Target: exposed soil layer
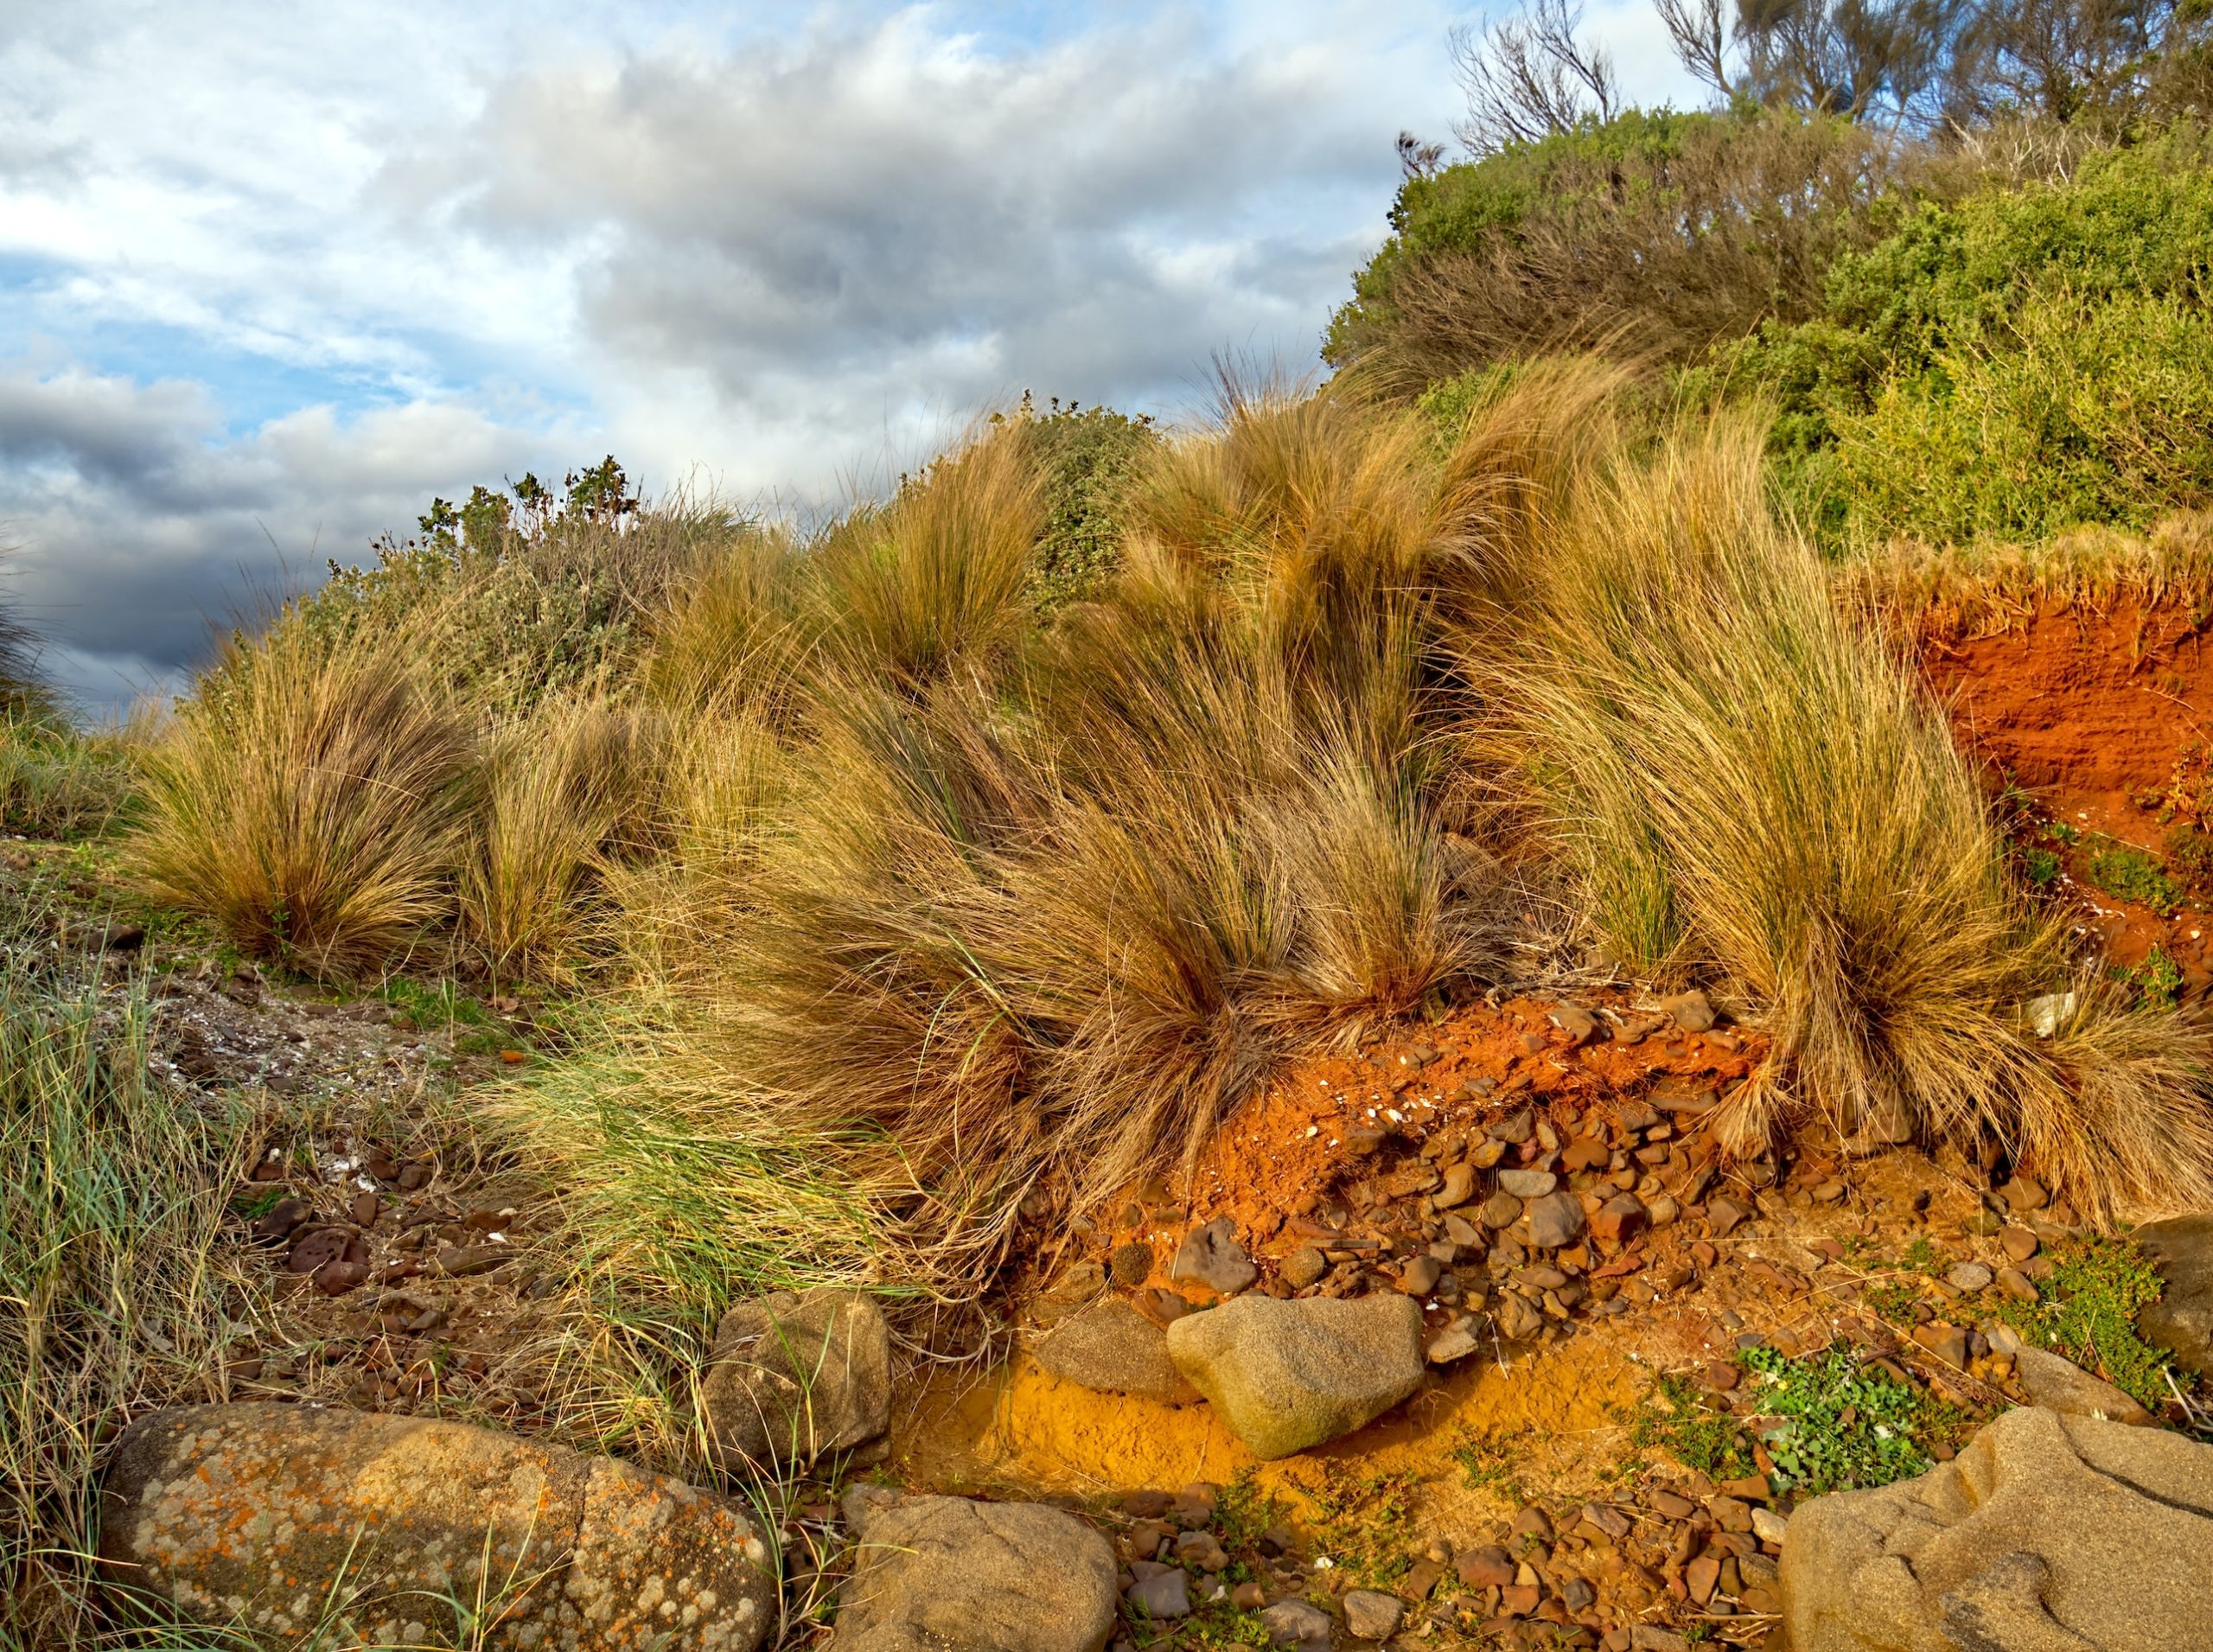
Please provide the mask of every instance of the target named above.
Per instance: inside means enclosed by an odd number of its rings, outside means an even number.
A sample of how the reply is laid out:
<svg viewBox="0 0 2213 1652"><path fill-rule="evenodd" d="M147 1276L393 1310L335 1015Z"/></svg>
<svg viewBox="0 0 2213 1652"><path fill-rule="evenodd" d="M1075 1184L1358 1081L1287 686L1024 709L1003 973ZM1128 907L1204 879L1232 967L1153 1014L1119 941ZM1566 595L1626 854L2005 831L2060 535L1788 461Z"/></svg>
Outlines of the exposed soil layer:
<svg viewBox="0 0 2213 1652"><path fill-rule="evenodd" d="M2002 631L1924 642L1921 661L1929 684L1948 704L1961 748L1983 762L1993 795L2009 796L2029 863L2050 855L2043 878L2079 903L2085 934L2118 968L2136 968L2157 948L2179 969L2178 996L2201 998L2213 983L2213 923L2207 922L2205 873L2178 862L2197 858L2191 799L2203 788L2213 748L2213 649L2205 635L2207 616L2178 607L2145 608L2128 603L2104 609L2045 605ZM2132 899L2095 869L2117 849L2139 849L2161 862L2176 887L2174 900Z"/></svg>

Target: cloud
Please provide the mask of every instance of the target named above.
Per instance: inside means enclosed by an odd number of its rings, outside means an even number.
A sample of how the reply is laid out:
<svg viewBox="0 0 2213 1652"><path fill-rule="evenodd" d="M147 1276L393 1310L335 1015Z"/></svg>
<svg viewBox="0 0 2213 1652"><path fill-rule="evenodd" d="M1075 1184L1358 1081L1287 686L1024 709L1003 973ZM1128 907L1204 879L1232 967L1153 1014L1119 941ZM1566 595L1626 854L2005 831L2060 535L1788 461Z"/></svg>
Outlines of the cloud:
<svg viewBox="0 0 2213 1652"><path fill-rule="evenodd" d="M650 9L501 1L459 11L424 0L316 8L227 0L181 30L157 8L91 0L33 11L0 37L0 538L23 546L10 587L46 622L73 682L175 675L247 593L313 574L475 482L616 454L650 487L701 478L744 499L769 493L805 504L891 475L975 414L1024 390L1170 412L1196 399L1217 351L1311 366L1330 309L1384 230L1400 126L1441 133L1457 107L1443 43L1451 10L1290 0L1145 10L866 6Z"/></svg>
<svg viewBox="0 0 2213 1652"><path fill-rule="evenodd" d="M1156 405L1203 374L1209 354L1226 348L1311 363L1330 306L1382 231L1403 92L1387 90L1390 54L1361 48L1359 19L1336 14L1346 50L1319 39L1225 54L1199 24L1170 16L1012 51L941 29L935 13L913 10L864 27L812 29L795 39L716 54L666 54L529 68L494 86L465 129L430 134L386 167L378 194L388 207L480 247L572 262L580 341L601 402L619 405L643 383L720 411L720 453L749 484L820 482L830 454L849 462L887 418L908 424L944 409L968 412L1021 389ZM1443 79L1441 25L1426 45Z"/></svg>
<svg viewBox="0 0 2213 1652"><path fill-rule="evenodd" d="M378 533L411 523L434 491L451 491L455 475L494 478L545 461L543 436L505 428L456 403L412 402L344 418L325 405L298 409L233 440L218 437L215 411L198 387L67 371L41 374L21 364L0 373L0 540L22 547L10 568L6 595L57 645L51 659L69 687L92 702L111 705L144 687L169 686L203 654L214 631L321 576L327 558L357 558Z"/></svg>

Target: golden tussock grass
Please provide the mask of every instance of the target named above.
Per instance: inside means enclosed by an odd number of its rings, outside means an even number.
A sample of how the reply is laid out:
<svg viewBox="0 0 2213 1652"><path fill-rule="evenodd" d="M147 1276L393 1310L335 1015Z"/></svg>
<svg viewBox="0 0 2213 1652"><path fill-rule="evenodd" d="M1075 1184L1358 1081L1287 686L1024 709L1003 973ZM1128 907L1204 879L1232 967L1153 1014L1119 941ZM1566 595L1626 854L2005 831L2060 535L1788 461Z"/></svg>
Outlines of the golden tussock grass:
<svg viewBox="0 0 2213 1652"><path fill-rule="evenodd" d="M2001 840L1942 718L1915 679L1834 601L1827 573L1809 545L1776 523L1762 494L1759 429L1727 420L1683 430L1647 462L1615 455L1554 513L1535 544L1527 649L1492 673L1509 718L1495 737L1534 790L1555 843L1576 872L1590 922L1629 973L1661 979L1708 971L1747 1000L1775 1040L1775 1061L1731 1122L1740 1148L1757 1146L1801 1108L1821 1109L1846 1133L1869 1127L1970 1145L1986 1130L2069 1189L2085 1209L2189 1203L2213 1193L2213 1038L2198 1021L2134 1009L2076 977L2060 919L2031 908L2009 881ZM2073 1008L2057 1036L2038 1037L2028 1005L2073 990Z"/></svg>
<svg viewBox="0 0 2213 1652"><path fill-rule="evenodd" d="M1836 575L1842 601L1878 616L1895 632L1919 642L1948 642L2021 628L2039 613L2064 611L2094 618L2122 608L2181 611L2195 617L2213 612L2213 518L2201 513L2176 514L2140 534L2117 528L2082 527L2035 545L1936 546L1902 541L1869 550L1841 563Z"/></svg>
<svg viewBox="0 0 2213 1652"><path fill-rule="evenodd" d="M131 865L161 899L211 919L241 947L321 978L373 975L403 958L452 914L451 871L463 852L475 756L471 730L414 686L405 641L327 647L290 615L257 642L228 641L144 759L143 813L128 850Z"/></svg>

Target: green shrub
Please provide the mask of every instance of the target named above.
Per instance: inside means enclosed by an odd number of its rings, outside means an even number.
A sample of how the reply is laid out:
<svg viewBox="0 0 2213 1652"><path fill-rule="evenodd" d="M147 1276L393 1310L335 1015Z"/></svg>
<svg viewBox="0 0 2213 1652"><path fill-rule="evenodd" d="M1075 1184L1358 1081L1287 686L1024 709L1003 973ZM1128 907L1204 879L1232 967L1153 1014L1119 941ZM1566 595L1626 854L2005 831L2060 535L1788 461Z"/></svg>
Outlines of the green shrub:
<svg viewBox="0 0 2213 1652"><path fill-rule="evenodd" d="M2183 890L2168 875L2156 857L2133 846L2118 844L2089 856L2086 869L2090 880L2108 895L2146 907L2162 916L2172 915L2182 905Z"/></svg>
<svg viewBox="0 0 2213 1652"><path fill-rule="evenodd" d="M1765 1437L1775 1477L1783 1486L1814 1493L1879 1486L1927 1471L1932 1445L1949 1443L1965 1419L1923 1391L1858 1366L1849 1350L1837 1346L1800 1360L1762 1346L1743 1351L1739 1362L1764 1380L1757 1395L1762 1412L1783 1419L1786 1427Z"/></svg>
<svg viewBox="0 0 2213 1652"><path fill-rule="evenodd" d="M1047 413L1037 414L1026 394L1022 405L1033 453L1043 474L1043 515L1031 583L1034 600L1042 611L1089 596L1102 588L1119 569L1129 500L1142 474L1144 461L1159 440L1149 415L1131 417L1104 406L1062 405L1055 398Z"/></svg>
<svg viewBox="0 0 2213 1652"><path fill-rule="evenodd" d="M1666 361L1693 361L1717 338L1737 337L1769 318L1802 322L1818 310L1822 273L1840 253L1874 243L1896 220L1900 152L1850 122L1773 112L1739 113L1636 110L1405 182L1389 214L1393 235L1355 280L1355 297L1333 318L1323 356L1405 396L1466 371L1537 353L1608 343Z"/></svg>
<svg viewBox="0 0 2213 1652"><path fill-rule="evenodd" d="M2136 1330L2135 1315L2159 1298L2164 1285L2158 1271L2132 1241L2094 1235L2064 1241L2051 1253L2053 1270L2034 1303L2007 1303L2000 1314L2032 1342L2105 1377L2148 1408L2156 1409L2168 1400L2169 1354L2145 1341Z"/></svg>
<svg viewBox="0 0 2213 1652"><path fill-rule="evenodd" d="M1779 407L1771 445L1784 491L1832 541L1904 535L1936 541L2038 539L2078 523L2145 526L2162 514L2213 503L2213 322L2205 283L2213 264L2213 175L2203 137L2180 131L2140 147L2092 153L2070 178L1987 188L1952 202L1928 201L1879 245L1841 256L1827 273L1817 316L1766 324L1757 338L1719 347L1712 375L1689 374L1686 389L1758 386Z"/></svg>

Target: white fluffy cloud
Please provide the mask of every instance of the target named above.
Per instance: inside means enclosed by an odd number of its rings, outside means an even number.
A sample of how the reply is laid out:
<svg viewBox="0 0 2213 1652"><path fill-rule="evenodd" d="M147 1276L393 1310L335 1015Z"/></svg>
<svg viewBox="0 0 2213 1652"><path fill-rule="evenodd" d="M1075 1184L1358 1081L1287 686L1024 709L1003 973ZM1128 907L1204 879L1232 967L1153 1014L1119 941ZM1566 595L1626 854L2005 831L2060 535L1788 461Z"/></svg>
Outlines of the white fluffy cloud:
<svg viewBox="0 0 2213 1652"><path fill-rule="evenodd" d="M1443 42L1456 9L1420 3L1393 14L1335 0L1226 0L1212 8L787 5L687 10L514 0L460 10L424 0L341 0L307 10L274 0L224 0L183 12L143 0L92 0L23 13L0 30L0 539L21 546L13 586L58 641L64 672L97 700L187 667L246 596L310 576L473 482L617 453L649 487L704 477L735 494L809 501L881 479L978 412L1024 390L1175 412L1224 352L1311 367L1330 309L1383 231L1401 126L1441 135L1457 107Z"/></svg>

